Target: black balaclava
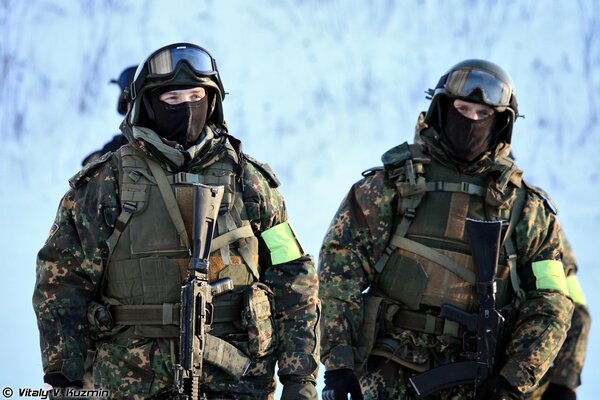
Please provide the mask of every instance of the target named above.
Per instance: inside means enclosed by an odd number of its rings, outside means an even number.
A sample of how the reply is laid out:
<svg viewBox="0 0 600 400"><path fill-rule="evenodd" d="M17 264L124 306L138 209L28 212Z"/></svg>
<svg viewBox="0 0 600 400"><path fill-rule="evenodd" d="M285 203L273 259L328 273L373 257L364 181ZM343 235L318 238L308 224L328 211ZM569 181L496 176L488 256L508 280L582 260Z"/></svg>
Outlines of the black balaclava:
<svg viewBox="0 0 600 400"><path fill-rule="evenodd" d="M483 153L496 145L495 125L497 115L496 113L482 120L473 120L464 116L456 109L450 101L444 103L446 111L442 129L440 133L440 142L446 151L457 160L463 162L470 162L474 160Z"/></svg>
<svg viewBox="0 0 600 400"><path fill-rule="evenodd" d="M171 105L159 99L160 95L171 90L177 90L188 89L188 87L164 87L149 94L150 103L154 116L153 127L158 135L164 138L179 143L186 149L195 142L204 128L207 119L208 101L208 95L205 95L201 100L193 102L187 102Z"/></svg>

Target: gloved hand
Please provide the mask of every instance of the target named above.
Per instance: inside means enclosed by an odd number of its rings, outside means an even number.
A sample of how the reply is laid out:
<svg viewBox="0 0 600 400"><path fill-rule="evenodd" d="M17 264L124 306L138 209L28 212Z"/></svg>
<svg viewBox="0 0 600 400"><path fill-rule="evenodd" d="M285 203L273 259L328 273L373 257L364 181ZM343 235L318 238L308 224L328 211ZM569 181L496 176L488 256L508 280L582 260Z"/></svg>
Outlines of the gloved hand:
<svg viewBox="0 0 600 400"><path fill-rule="evenodd" d="M54 388L61 388L74 387L79 389L83 388L83 382L80 380L72 381L67 378L61 373L46 373L44 376L44 382L50 385Z"/></svg>
<svg viewBox="0 0 600 400"><path fill-rule="evenodd" d="M564 386L557 385L551 383L546 390L542 396L542 400L577 400L576 392L573 390Z"/></svg>
<svg viewBox="0 0 600 400"><path fill-rule="evenodd" d="M509 383L503 376L497 375L486 380L476 394L476 400L518 400L523 398L522 394L512 386Z"/></svg>
<svg viewBox="0 0 600 400"><path fill-rule="evenodd" d="M364 400L359 382L353 370L349 369L340 369L336 370L325 371L324 378L325 386L322 393L323 400L347 400L347 395L350 394L352 400Z"/></svg>
<svg viewBox="0 0 600 400"><path fill-rule="evenodd" d="M316 383L312 377L308 378L303 376L293 375L284 375L280 376L280 380L283 385L281 400L317 400Z"/></svg>

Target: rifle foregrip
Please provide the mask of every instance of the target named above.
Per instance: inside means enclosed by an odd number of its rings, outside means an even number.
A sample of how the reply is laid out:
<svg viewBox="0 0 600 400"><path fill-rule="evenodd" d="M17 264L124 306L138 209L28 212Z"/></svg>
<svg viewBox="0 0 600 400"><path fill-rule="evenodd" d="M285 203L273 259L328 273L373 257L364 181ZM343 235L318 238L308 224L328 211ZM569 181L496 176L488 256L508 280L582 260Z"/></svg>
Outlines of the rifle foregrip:
<svg viewBox="0 0 600 400"><path fill-rule="evenodd" d="M474 384L477 374L477 363L474 361L461 362L443 365L429 370L413 377L409 378L411 384L419 396L427 396L441 390L459 385L470 384Z"/></svg>

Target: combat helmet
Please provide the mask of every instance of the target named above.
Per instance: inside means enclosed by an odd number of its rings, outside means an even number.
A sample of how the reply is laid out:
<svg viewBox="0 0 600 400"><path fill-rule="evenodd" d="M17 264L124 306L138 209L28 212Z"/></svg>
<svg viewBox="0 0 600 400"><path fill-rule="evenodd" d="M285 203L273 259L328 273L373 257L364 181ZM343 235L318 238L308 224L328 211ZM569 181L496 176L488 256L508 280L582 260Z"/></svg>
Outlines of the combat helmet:
<svg viewBox="0 0 600 400"><path fill-rule="evenodd" d="M453 66L441 77L435 88L426 91L431 102L429 109L426 114L424 122L437 129L441 128L442 120L442 102L451 99L459 98L469 101L485 104L493 108L499 113L508 113L508 125L499 140L511 143L512 130L515 119L519 116L515 89L512 80L506 71L496 64L485 60L477 59L468 59Z"/></svg>
<svg viewBox="0 0 600 400"><path fill-rule="evenodd" d="M118 85L121 91L118 99L117 108L118 113L124 116L127 112L130 99L129 93L131 84L133 80L137 67L136 65L125 68L120 74L118 79L111 79L110 82Z"/></svg>
<svg viewBox="0 0 600 400"><path fill-rule="evenodd" d="M144 113L149 109L144 105L149 101L145 94L151 89L167 85L182 86L196 86L205 88L209 97L209 113L206 124L224 125L224 120L222 102L226 94L217 67L216 60L202 47L189 43L175 43L163 47L155 51L140 64L137 69L131 85L130 93L133 106L128 121L133 125L137 125L146 117Z"/></svg>

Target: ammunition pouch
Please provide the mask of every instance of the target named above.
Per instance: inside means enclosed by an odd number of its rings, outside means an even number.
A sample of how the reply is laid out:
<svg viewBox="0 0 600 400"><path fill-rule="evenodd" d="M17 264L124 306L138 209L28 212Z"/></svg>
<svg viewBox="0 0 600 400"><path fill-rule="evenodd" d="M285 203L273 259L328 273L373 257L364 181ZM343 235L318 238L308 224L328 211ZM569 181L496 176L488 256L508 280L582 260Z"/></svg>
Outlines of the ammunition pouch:
<svg viewBox="0 0 600 400"><path fill-rule="evenodd" d="M274 295L270 288L264 284L259 282L255 282L248 287L244 293L244 308L242 314L241 327L247 331L248 339L248 350L251 356L259 358L270 354L274 352L277 345L277 334L276 323L274 317Z"/></svg>

